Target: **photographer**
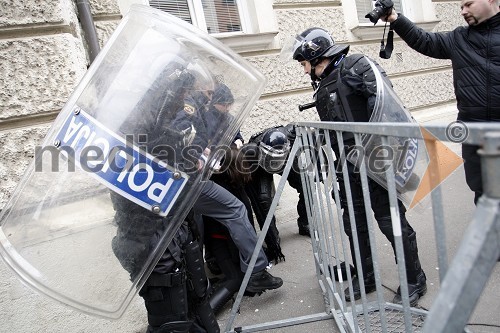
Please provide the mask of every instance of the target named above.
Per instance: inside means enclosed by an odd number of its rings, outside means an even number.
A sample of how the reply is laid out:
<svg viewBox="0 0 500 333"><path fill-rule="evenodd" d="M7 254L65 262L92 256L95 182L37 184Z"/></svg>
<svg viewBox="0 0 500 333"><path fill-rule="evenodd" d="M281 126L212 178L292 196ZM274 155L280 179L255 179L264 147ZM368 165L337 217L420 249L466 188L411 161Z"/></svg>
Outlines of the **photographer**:
<svg viewBox="0 0 500 333"><path fill-rule="evenodd" d="M499 0L461 0L461 13L468 25L458 27L449 32L431 33L419 28L407 18L401 14L397 14L393 7L381 16L382 21L391 22L391 28L412 48L418 52L427 56L440 59L450 59L453 67L453 74L454 88L457 101L458 115L457 120L465 122L500 122L500 25ZM465 162L464 167L467 184L475 194L475 204L483 192L480 158L477 153L478 145L462 144L462 157Z"/></svg>

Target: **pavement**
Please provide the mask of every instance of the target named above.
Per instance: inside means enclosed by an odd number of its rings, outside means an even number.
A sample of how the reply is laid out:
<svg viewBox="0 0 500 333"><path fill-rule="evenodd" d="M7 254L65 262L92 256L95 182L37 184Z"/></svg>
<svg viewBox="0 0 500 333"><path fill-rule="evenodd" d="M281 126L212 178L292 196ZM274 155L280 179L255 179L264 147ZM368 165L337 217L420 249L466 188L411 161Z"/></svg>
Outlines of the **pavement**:
<svg viewBox="0 0 500 333"><path fill-rule="evenodd" d="M281 288L267 292L255 297L244 297L234 323L233 327L253 325L272 322L285 322L293 318L324 313L326 309L323 295L318 283L310 238L299 235L296 223L297 214L296 210L297 194L292 188L286 185L275 213L283 251L286 257L286 261L273 266L270 270L271 274L283 278L284 284ZM123 332L139 333L145 331L147 324L144 306L140 297L136 296L123 316L118 321L93 317L65 307L36 293L20 283L11 270L1 261L0 266L0 333L15 332L29 333L33 332L80 332L84 333ZM449 258L453 256L474 210L473 197L465 182L462 166L442 183L443 206L447 235L446 243L449 250ZM432 212L428 205L407 212L407 217L417 233L421 262L428 279L428 293L418 302L422 308L429 309L438 292L439 284L434 233L431 220ZM500 265L497 264L469 322L468 329L472 332L500 332ZM392 250L386 241L380 241L380 247L384 284L387 293L394 293L398 284ZM269 332L297 333L302 332L339 332L334 321L331 319L315 321L311 323L265 330ZM452 121L454 117L453 113L438 111L419 115L421 122L444 121ZM225 328L230 311L229 303L218 317L221 329ZM453 146L454 151L459 152L459 146ZM276 185L280 179L276 175Z"/></svg>

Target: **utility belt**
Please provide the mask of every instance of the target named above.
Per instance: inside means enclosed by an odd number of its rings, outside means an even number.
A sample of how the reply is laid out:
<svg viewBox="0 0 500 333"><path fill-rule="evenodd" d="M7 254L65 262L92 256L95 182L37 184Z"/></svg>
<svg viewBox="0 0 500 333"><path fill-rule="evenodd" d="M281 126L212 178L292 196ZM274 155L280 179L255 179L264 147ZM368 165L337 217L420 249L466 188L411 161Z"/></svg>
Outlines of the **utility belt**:
<svg viewBox="0 0 500 333"><path fill-rule="evenodd" d="M187 276L185 270L182 269L175 272L164 274L152 273L146 282L145 286L150 287L173 287L177 286L182 285L186 282Z"/></svg>

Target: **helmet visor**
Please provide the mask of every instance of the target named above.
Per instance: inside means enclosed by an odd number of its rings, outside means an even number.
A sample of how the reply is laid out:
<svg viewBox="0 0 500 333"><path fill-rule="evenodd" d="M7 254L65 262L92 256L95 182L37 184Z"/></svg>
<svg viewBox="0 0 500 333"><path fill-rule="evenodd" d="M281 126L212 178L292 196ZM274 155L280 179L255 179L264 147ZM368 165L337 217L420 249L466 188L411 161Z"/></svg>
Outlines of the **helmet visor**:
<svg viewBox="0 0 500 333"><path fill-rule="evenodd" d="M290 36L285 39L283 43L283 46L280 53L280 61L284 63L294 61L293 57L295 52L298 48L301 48L304 41L303 39L304 38L299 35L294 35L296 36Z"/></svg>
<svg viewBox="0 0 500 333"><path fill-rule="evenodd" d="M260 150L259 165L263 168L270 173L276 173L280 172L283 168L289 155L290 146L288 142L283 148L279 149L274 148L261 142L260 145Z"/></svg>

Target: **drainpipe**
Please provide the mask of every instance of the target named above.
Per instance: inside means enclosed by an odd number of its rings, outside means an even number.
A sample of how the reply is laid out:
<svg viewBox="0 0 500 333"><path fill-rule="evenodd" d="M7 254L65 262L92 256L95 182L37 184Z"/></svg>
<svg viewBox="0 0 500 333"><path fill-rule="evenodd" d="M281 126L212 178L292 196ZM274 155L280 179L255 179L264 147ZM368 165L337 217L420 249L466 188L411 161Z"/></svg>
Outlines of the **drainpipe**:
<svg viewBox="0 0 500 333"><path fill-rule="evenodd" d="M84 37L86 42L88 46L88 49L90 64L93 62L100 50L97 34L94 23L90 7L89 0L76 0L77 11L77 15L80 21L80 23L84 32Z"/></svg>

